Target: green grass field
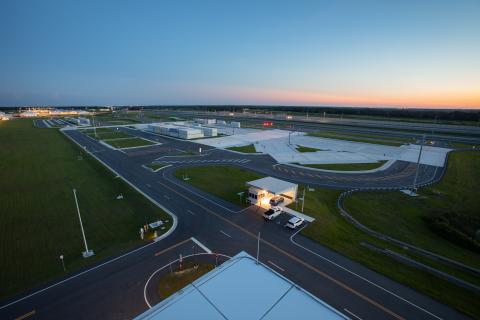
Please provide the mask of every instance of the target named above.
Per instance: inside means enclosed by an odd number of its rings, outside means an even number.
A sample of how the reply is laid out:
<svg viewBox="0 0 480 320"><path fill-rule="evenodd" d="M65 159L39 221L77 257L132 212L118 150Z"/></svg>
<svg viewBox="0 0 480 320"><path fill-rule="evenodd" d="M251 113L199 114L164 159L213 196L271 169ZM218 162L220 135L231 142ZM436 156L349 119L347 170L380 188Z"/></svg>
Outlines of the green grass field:
<svg viewBox="0 0 480 320"><path fill-rule="evenodd" d="M388 137L376 135L360 134L345 133L337 132L324 131L320 132L307 133L310 136L343 140L366 143L377 144L392 146L400 146L404 144L414 142L413 139L404 138Z"/></svg>
<svg viewBox="0 0 480 320"><path fill-rule="evenodd" d="M202 263L197 265L197 269L193 267L196 266L192 263L186 263L183 267L183 272L177 269L172 273L168 273L163 276L158 280L157 291L158 294L161 299L164 299L175 293L186 286L190 284L202 276L215 268L214 264L208 264ZM178 268L178 265L175 265L175 268Z"/></svg>
<svg viewBox="0 0 480 320"><path fill-rule="evenodd" d="M64 274L59 258L63 253L68 273L143 243L139 238L138 231L145 221L168 220L166 232L172 222L169 216L121 180L117 178L97 161L81 151L76 145L55 129L38 129L33 127L32 120L25 119L0 122L0 257L1 264L0 281L0 298L4 298ZM95 251L95 256L85 259L80 255L84 249L72 189L76 188L81 212L89 247ZM116 200L118 194L123 194L124 199Z"/></svg>
<svg viewBox="0 0 480 320"><path fill-rule="evenodd" d="M298 145L296 148L297 151L303 153L307 153L312 152L323 151L320 149L307 147L305 146Z"/></svg>
<svg viewBox="0 0 480 320"><path fill-rule="evenodd" d="M251 144L244 146L232 147L226 148L229 150L231 150L244 153L256 153L256 150L253 144Z"/></svg>
<svg viewBox="0 0 480 320"><path fill-rule="evenodd" d="M246 201L247 189L246 182L262 178L262 176L254 172L235 167L227 166L209 166L207 167L202 167L180 168L174 174L178 179L182 179L185 175L191 178L187 182L200 189L235 204L242 206L247 206ZM239 192L245 192L242 198L242 203L240 200ZM211 182L215 180L215 184Z"/></svg>
<svg viewBox="0 0 480 320"><path fill-rule="evenodd" d="M137 138L136 137L132 138L128 138L116 140L104 140L104 142L116 148L126 148L137 147L153 145L156 143L151 141L149 141L141 138Z"/></svg>
<svg viewBox="0 0 480 320"><path fill-rule="evenodd" d="M81 131L90 137L97 140L102 140L115 139L132 137L132 136L125 132L116 130L112 128L99 128L94 130L95 129L81 130Z"/></svg>
<svg viewBox="0 0 480 320"><path fill-rule="evenodd" d="M337 190L317 189L314 192L306 192L305 213L316 218L310 227L303 229L302 234L346 256L363 264L369 268L383 274L420 291L471 315L479 315L480 307L473 302L480 297L468 290L463 289L430 274L405 265L359 244L363 241L413 257L421 262L426 262L421 259L378 239L372 237L364 233L345 220L340 214L336 206L336 201L341 191Z"/></svg>
<svg viewBox="0 0 480 320"><path fill-rule="evenodd" d="M372 163L361 163L339 164L300 164L303 166L307 167L327 170L350 171L370 170L378 168L382 166L387 162L385 161L378 161L380 162Z"/></svg>
<svg viewBox="0 0 480 320"><path fill-rule="evenodd" d="M465 227L469 237L473 236L476 230L480 229L480 152L463 151L450 154L447 171L442 181L429 188L420 190L420 196L413 198L399 192L357 193L346 199L345 206L359 221L373 229L461 262L480 268L480 253L462 247L442 237L433 231L424 219L425 216L435 215L440 212L451 212L463 217Z"/></svg>
<svg viewBox="0 0 480 320"><path fill-rule="evenodd" d="M428 273L400 263L393 259L364 247L359 243L363 241L407 255L420 261L425 262L420 258L412 255L406 251L395 247L390 244L367 235L346 221L340 214L336 206L336 201L342 191L316 188L314 192L306 192L305 213L316 218L315 222L301 232L302 234L348 257L361 263L374 270L420 291L454 307L472 316L480 314L480 306L475 302L479 297L470 291L461 288ZM263 177L255 173L240 168L224 166L226 167L196 167L179 169L175 172L175 176L180 179L185 175L191 178L188 182L202 190L208 192L233 203L239 204L238 192L245 190L245 182ZM292 208L295 209L295 204L291 204ZM218 182L213 185L212 181ZM448 269L441 269L450 272Z"/></svg>

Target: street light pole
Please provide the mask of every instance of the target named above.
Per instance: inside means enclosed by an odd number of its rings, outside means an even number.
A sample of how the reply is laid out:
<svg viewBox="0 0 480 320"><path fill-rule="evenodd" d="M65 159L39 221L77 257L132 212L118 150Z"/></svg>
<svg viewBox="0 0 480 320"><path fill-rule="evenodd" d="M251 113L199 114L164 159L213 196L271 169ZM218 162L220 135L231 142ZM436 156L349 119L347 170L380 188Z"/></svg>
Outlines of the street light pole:
<svg viewBox="0 0 480 320"><path fill-rule="evenodd" d="M304 211L305 196L305 187L303 190L302 202L302 206L301 210L303 214Z"/></svg>
<svg viewBox="0 0 480 320"><path fill-rule="evenodd" d="M63 254L61 255L59 256L61 257L59 257L61 261L63 267L64 273L66 270L65 263L64 262L64 258Z"/></svg>
<svg viewBox="0 0 480 320"><path fill-rule="evenodd" d="M83 252L82 253L84 258L90 257L90 256L94 255L94 254L93 250L89 250L88 247L82 221L79 208L76 192L76 189L73 189L74 196L77 210L78 215L81 229L82 234L84 242L85 247L85 251Z"/></svg>
<svg viewBox="0 0 480 320"><path fill-rule="evenodd" d="M259 260L259 256L260 244L260 232L258 232L257 241L257 251L256 262L258 265Z"/></svg>
<svg viewBox="0 0 480 320"><path fill-rule="evenodd" d="M421 141L420 149L417 161L417 165L414 179L413 186L413 191L416 191L416 187L419 171L421 155L422 154L423 146L425 142L425 133L422 138L422 143Z"/></svg>

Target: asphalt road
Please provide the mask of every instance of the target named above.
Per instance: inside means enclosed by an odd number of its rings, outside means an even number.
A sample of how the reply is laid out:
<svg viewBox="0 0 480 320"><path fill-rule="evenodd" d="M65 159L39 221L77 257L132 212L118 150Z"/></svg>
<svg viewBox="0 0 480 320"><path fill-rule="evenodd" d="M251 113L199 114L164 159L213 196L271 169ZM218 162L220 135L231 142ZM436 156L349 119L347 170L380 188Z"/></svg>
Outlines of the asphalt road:
<svg viewBox="0 0 480 320"><path fill-rule="evenodd" d="M123 152L111 149L76 131L66 131L67 135L83 146L120 175L177 216L178 225L171 235L157 243L153 243L112 261L77 273L72 277L30 291L0 303L0 319L12 319L23 316L34 319L85 319L100 318L109 319L130 318L146 310L147 306L143 300L143 286L153 271L171 261L181 253L188 254L192 252L194 244L187 239L194 237L214 252L233 255L242 250L256 256L257 234L261 233L260 260L342 312L347 310L362 319L462 319L467 317L430 298L370 270L314 242L283 228L282 221L266 222L261 216L261 210L251 207L245 210L215 198L173 178L170 174L172 169L154 173L141 166L176 149L197 151L199 146L193 143L154 136L148 136L164 144L157 146L133 149ZM348 174L332 176L331 179L305 176L272 168L272 159L264 156L249 156L247 162L235 164L263 173L297 182L338 188L351 187L368 183L372 186L401 184L412 179L412 170L409 165L402 164L381 175L372 175L372 182L365 176ZM242 155L205 148L206 155L200 157L205 160L232 159L245 159ZM418 180L428 181L438 175L438 170L425 166ZM135 131L140 137L147 133Z"/></svg>
<svg viewBox="0 0 480 320"><path fill-rule="evenodd" d="M261 124L265 121L273 121L276 127L293 130L300 130L305 132L325 130L351 133L372 134L389 137L399 137L406 138L421 139L424 132L427 136L427 139L444 142L460 142L478 144L480 143L480 127L476 126L468 126L452 125L429 123L417 123L402 121L387 121L355 119L319 118L314 119L298 118L288 120L283 116L279 116L244 114L237 113L233 116L223 113L212 113L171 110L166 111L158 110L157 113L162 115L175 116L191 119L196 118L211 118L220 119L228 121L240 121L244 124Z"/></svg>

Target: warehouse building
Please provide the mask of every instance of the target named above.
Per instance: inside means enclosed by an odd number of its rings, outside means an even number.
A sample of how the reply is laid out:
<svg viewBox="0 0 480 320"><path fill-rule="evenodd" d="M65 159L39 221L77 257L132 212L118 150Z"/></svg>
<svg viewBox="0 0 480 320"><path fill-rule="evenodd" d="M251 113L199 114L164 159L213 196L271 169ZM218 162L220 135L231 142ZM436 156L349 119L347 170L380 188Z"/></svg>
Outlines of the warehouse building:
<svg viewBox="0 0 480 320"><path fill-rule="evenodd" d="M148 125L148 130L155 133L164 135L177 138L189 140L192 139L201 138L205 137L203 131L199 128L193 128L171 124L154 124Z"/></svg>
<svg viewBox="0 0 480 320"><path fill-rule="evenodd" d="M156 320L169 319L184 320L197 319L222 320L226 319L235 320L255 319L274 320L289 320L293 319L312 320L337 320L349 318L302 288L244 252L241 252L235 256L156 305L134 319L141 320Z"/></svg>
<svg viewBox="0 0 480 320"><path fill-rule="evenodd" d="M283 198L282 205L287 205L295 201L297 196L298 185L293 183L271 177L267 177L259 179L253 181L247 182L247 186L249 187L247 201L252 204L265 207L270 207L270 200L275 197L279 197Z"/></svg>

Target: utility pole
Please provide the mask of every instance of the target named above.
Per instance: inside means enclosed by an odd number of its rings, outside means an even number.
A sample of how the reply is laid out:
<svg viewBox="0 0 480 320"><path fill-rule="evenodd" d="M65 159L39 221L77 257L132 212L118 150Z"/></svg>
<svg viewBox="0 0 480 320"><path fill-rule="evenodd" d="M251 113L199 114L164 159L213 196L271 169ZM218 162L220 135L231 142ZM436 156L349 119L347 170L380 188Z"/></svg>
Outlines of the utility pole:
<svg viewBox="0 0 480 320"><path fill-rule="evenodd" d="M301 211L303 214L304 210L305 196L305 187L303 190L302 202L302 206Z"/></svg>
<svg viewBox="0 0 480 320"><path fill-rule="evenodd" d="M97 135L95 123L94 115L92 115L92 122L94 130L94 134L96 138L98 138Z"/></svg>
<svg viewBox="0 0 480 320"><path fill-rule="evenodd" d="M259 257L260 243L260 232L258 232L257 241L257 251L256 262L258 265L259 261Z"/></svg>
<svg viewBox="0 0 480 320"><path fill-rule="evenodd" d="M82 221L79 208L76 192L76 189L73 189L74 196L77 210L78 215L81 229L82 234L84 242L85 247L85 251L83 252L82 253L83 257L86 258L91 256L95 254L94 253L93 250L89 250L88 247L85 235Z"/></svg>
<svg viewBox="0 0 480 320"><path fill-rule="evenodd" d="M417 165L415 175L413 184L413 188L412 188L415 193L416 189L416 186L419 172L420 162L423 146L425 142L425 133L422 138L422 143L421 141L420 149L417 161Z"/></svg>
<svg viewBox="0 0 480 320"><path fill-rule="evenodd" d="M59 256L61 257L59 257L61 261L63 267L64 273L66 270L65 263L64 262L64 258L63 254L61 255Z"/></svg>

